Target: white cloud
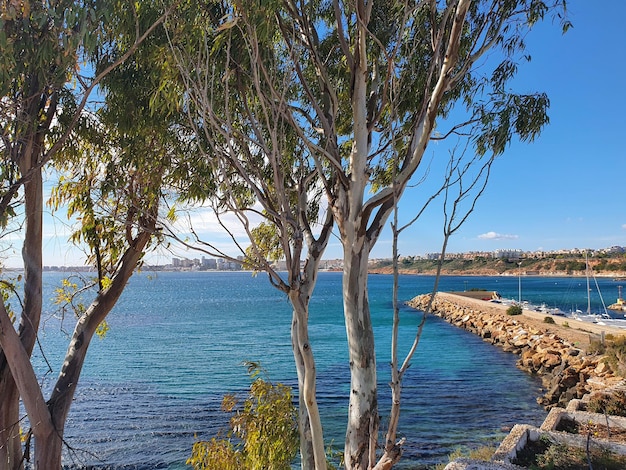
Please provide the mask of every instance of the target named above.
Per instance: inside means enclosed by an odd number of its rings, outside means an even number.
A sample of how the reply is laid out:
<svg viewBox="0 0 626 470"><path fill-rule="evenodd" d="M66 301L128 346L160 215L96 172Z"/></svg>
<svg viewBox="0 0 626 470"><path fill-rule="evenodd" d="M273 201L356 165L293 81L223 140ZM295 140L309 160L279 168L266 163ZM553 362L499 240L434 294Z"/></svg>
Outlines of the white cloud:
<svg viewBox="0 0 626 470"><path fill-rule="evenodd" d="M626 229L626 224L623 224L622 227L622 229Z"/></svg>
<svg viewBox="0 0 626 470"><path fill-rule="evenodd" d="M237 239L242 238L247 239L247 235L244 227L234 213L227 213L220 215L219 221L214 211L208 207L195 207L182 210L180 216L172 226L173 230L180 235L190 234L192 230L202 238L221 237L230 238L222 223ZM260 223L262 218L255 214L249 213L249 218L250 226L253 227ZM254 208L259 211L262 209L259 205Z"/></svg>
<svg viewBox="0 0 626 470"><path fill-rule="evenodd" d="M514 240L519 238L519 236L518 235L508 234L502 234L492 231L479 235L478 236L479 239L488 240Z"/></svg>

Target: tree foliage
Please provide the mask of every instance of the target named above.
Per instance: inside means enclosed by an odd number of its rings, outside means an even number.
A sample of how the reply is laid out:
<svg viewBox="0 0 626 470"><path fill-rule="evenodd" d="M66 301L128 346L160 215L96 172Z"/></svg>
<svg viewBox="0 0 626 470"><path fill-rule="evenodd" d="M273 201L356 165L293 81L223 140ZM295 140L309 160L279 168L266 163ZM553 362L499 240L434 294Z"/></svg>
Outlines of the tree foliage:
<svg viewBox="0 0 626 470"><path fill-rule="evenodd" d="M97 104L88 104L90 94L114 68L125 62L165 17L162 7L142 1L131 6L123 2L26 2L2 1L0 13L0 43L4 47L0 63L0 159L0 224L5 236L9 222L14 218L23 229L24 291L19 324L15 332L5 305L1 304L0 355L0 428L0 459L12 469L21 467L22 458L18 433L12 430L20 422L18 404L21 397L29 416L35 441L35 465L41 468L60 467L63 429L90 340L94 333L106 330L104 319L118 298L154 234L163 172L153 160L146 158L145 151L155 151L152 141L131 148L121 137L125 130L94 116ZM43 169L53 161L59 173L67 172L53 198L53 205L69 204L69 211L81 225L72 240L84 245L92 256L98 272L96 295L88 305L76 309L76 326L55 388L46 404L29 360L38 332L42 305ZM129 152L110 153L121 148ZM116 132L105 133L106 126Z"/></svg>
<svg viewBox="0 0 626 470"><path fill-rule="evenodd" d="M220 4L210 26L191 38L191 50L178 47L190 108L200 109L195 131L207 141L229 192L244 182L247 207L264 200L263 210L283 221L282 229L297 241L302 219L286 217L291 213L276 211L275 196L290 197L292 186L286 185L283 192L268 190L259 182L275 182L281 165L293 165L293 174L305 175L311 187L322 189L344 250L344 308L351 363L351 392L345 454L347 468L374 468L377 458L378 413L375 344L367 294L367 260L392 210L421 165L429 141L463 133L471 138L473 154L488 161L503 153L510 140L532 141L547 123L548 98L542 93L515 93L510 84L520 63L527 59L524 38L532 26L549 14L565 12L565 1L505 0L461 0L450 2L337 2L297 3L236 0L229 4ZM570 27L563 13L560 18L563 29Z"/></svg>
<svg viewBox="0 0 626 470"><path fill-rule="evenodd" d="M323 468L326 464L322 427L316 399L316 372L312 346L308 334L309 303L316 282L319 263L330 238L333 221L330 213L322 210L323 188L311 163L309 151L283 112L291 97L296 98L288 68L280 68L286 52L271 49L278 31L275 24L266 20L259 37L253 39L254 31L247 30L231 16L234 4L222 3L205 8L185 10L187 29L179 23L168 25L171 32L171 45L185 90L185 104L200 152L189 156L187 164L196 170L178 190L182 201L209 202L220 220L224 214L234 215L245 233L243 241L234 234L231 227L223 226L245 257L245 265L255 270L267 272L270 283L287 295L293 308L291 327L292 345L298 375L301 453L305 468ZM266 64L264 69L280 84L282 96L268 87L256 66ZM204 240L196 239L194 245L209 254L225 257L225 253ZM276 6L267 4L252 12L258 20ZM272 262L284 258L286 273L281 273ZM245 47L258 39L265 46L254 51Z"/></svg>
<svg viewBox="0 0 626 470"><path fill-rule="evenodd" d="M290 388L280 383L275 384L261 376L263 371L258 363L247 362L248 372L252 380L248 395L241 406L234 395L225 395L222 404L223 411L234 413L230 420L230 429L225 439L212 438L208 441L197 441L193 446L192 455L186 462L196 470L224 469L229 470L288 470L296 455L299 446L297 414Z"/></svg>

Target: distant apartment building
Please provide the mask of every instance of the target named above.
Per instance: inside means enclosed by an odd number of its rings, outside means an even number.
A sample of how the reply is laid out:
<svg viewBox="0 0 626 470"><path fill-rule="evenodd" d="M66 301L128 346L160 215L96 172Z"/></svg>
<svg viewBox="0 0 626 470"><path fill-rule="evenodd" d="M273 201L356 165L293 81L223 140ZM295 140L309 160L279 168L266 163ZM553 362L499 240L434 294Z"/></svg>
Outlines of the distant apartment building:
<svg viewBox="0 0 626 470"><path fill-rule="evenodd" d="M445 260L451 260L464 258L464 254L462 253L446 253L444 257ZM424 257L425 259L430 260L439 260L441 256L441 253L426 253Z"/></svg>
<svg viewBox="0 0 626 470"><path fill-rule="evenodd" d="M217 269L220 270L226 271L233 270L240 270L242 267L241 263L237 261L233 261L221 259L216 259L217 265Z"/></svg>
<svg viewBox="0 0 626 470"><path fill-rule="evenodd" d="M486 259L490 259L494 257L492 252L478 251L470 251L472 252L462 254L464 259L474 260L480 258Z"/></svg>
<svg viewBox="0 0 626 470"><path fill-rule="evenodd" d="M495 258L504 259L519 259L521 258L523 254L522 250L517 249L513 250L509 249L500 249L494 251L494 256Z"/></svg>
<svg viewBox="0 0 626 470"><path fill-rule="evenodd" d="M278 271L284 271L287 269L287 265L285 260L280 260L273 263L273 268Z"/></svg>

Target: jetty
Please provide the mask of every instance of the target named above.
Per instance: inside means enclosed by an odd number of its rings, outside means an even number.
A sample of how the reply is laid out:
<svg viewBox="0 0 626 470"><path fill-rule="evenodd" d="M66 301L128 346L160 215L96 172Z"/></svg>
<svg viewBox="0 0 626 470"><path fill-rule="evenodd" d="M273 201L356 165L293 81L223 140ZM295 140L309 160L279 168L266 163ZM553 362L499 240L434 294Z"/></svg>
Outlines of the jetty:
<svg viewBox="0 0 626 470"><path fill-rule="evenodd" d="M521 315L510 316L506 314L507 306L461 295L440 292L435 295L431 313L456 326L478 335L485 341L519 356L518 367L542 378L545 394L536 400L547 409L557 406L564 407L573 399L580 399L586 394L611 388L623 383L624 379L613 374L601 355L589 351L593 342L602 342L607 335L619 336L626 335L626 331L620 328L580 321L564 317L553 317L554 324L544 322L546 313L524 310ZM415 297L406 304L421 311L425 310L430 299L429 293Z"/></svg>
<svg viewBox="0 0 626 470"><path fill-rule="evenodd" d="M551 317L555 323L545 323L546 313L524 310L521 315L509 316L504 305L457 294L437 293L432 303L431 313L457 326L480 336L486 341L508 351L519 355L518 366L522 369L541 376L545 389L545 394L536 400L550 411L540 428L524 424L516 424L502 442L489 461L482 461L465 458L456 459L447 464L444 470L522 470L520 466L513 464L519 453L533 442L538 442L543 438L575 448L589 449L590 435L584 436L563 432L558 426L561 421L578 423L584 426L602 426L605 422L608 433L609 421L613 432L626 433L626 418L588 412L585 405L593 394L613 393L626 390L626 380L615 375L603 360L603 356L593 352L593 344L611 335L615 337L626 334L625 330L615 327L584 322L569 318ZM617 443L610 441L610 436L605 440L594 435L594 443L612 454L626 455L626 443ZM431 295L419 295L407 303L414 308L424 311L429 303Z"/></svg>

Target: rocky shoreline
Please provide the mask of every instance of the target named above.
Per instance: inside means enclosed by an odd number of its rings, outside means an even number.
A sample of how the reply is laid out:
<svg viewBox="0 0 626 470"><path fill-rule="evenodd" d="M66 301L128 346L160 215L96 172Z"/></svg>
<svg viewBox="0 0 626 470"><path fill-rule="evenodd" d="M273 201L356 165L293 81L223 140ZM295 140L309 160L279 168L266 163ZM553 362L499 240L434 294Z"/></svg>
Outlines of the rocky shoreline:
<svg viewBox="0 0 626 470"><path fill-rule="evenodd" d="M603 356L587 352L590 343L595 337L600 338L601 333L623 335L626 331L604 326L601 331L595 325L569 320L568 326L563 326L563 320L554 325L543 323L544 314L538 316L530 311L518 316L508 316L503 306L452 294L438 293L433 303L432 314L440 317L450 323L480 336L484 340L509 352L519 355L518 367L541 377L546 392L536 400L547 409L555 406L566 407L571 399L580 399L586 394L614 387L623 382L623 378L615 376L603 360ZM431 295L425 294L416 297L407 303L411 307L424 311Z"/></svg>

